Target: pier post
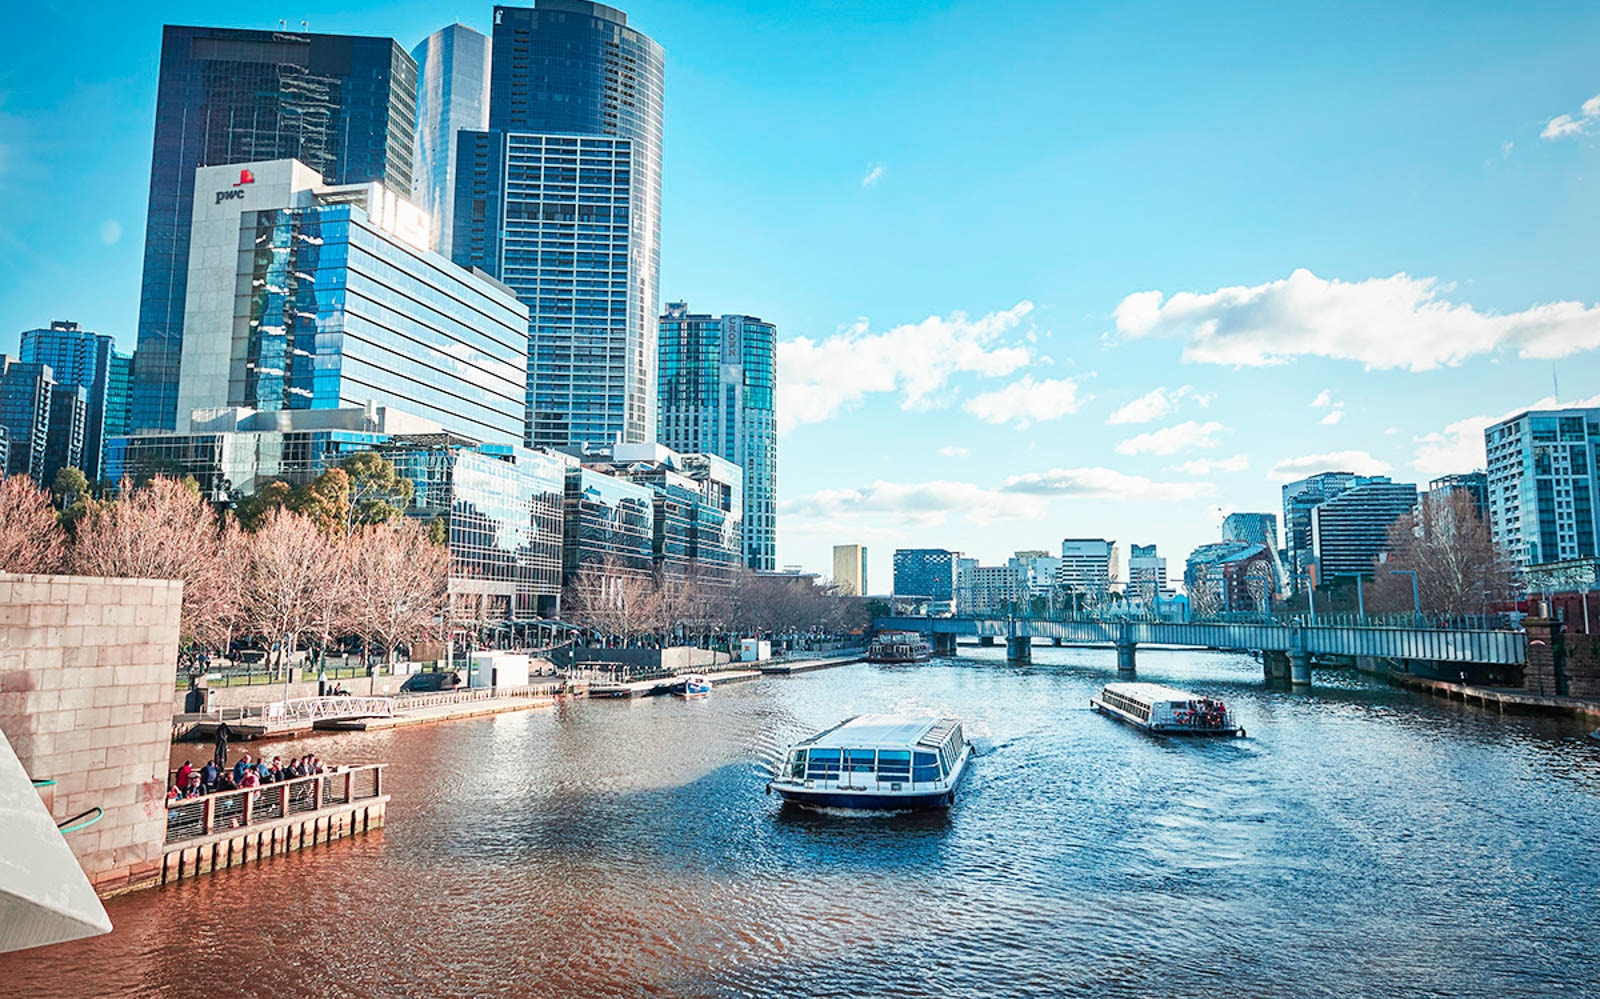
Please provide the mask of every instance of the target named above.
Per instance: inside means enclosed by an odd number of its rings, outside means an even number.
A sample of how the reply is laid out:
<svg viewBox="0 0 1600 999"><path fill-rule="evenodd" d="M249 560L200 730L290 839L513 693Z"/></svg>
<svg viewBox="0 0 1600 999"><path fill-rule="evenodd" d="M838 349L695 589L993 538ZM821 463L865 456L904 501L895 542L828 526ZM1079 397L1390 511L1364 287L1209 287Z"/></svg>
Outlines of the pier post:
<svg viewBox="0 0 1600 999"><path fill-rule="evenodd" d="M995 636L987 635L979 637L980 645L986 647L993 647L995 644Z"/></svg>
<svg viewBox="0 0 1600 999"><path fill-rule="evenodd" d="M932 642L934 654L943 657L955 657L957 653L957 636L952 633L936 633L932 637Z"/></svg>
<svg viewBox="0 0 1600 999"><path fill-rule="evenodd" d="M1031 638L1026 636L1007 637L1007 658L1008 662L1027 664L1031 662Z"/></svg>
<svg viewBox="0 0 1600 999"><path fill-rule="evenodd" d="M1303 650L1292 650L1288 653L1291 684L1299 686L1310 686L1312 682L1311 675L1311 656Z"/></svg>
<svg viewBox="0 0 1600 999"><path fill-rule="evenodd" d="M1264 678L1268 681L1280 680L1288 680L1290 675L1290 664L1288 652L1265 650L1262 655L1263 661Z"/></svg>
<svg viewBox="0 0 1600 999"><path fill-rule="evenodd" d="M1053 647L1062 647L1063 643L1063 639L1058 637L1052 639L1052 643Z"/></svg>
<svg viewBox="0 0 1600 999"><path fill-rule="evenodd" d="M1130 640L1118 639L1115 644L1119 677L1131 677L1135 674L1136 662L1136 644Z"/></svg>

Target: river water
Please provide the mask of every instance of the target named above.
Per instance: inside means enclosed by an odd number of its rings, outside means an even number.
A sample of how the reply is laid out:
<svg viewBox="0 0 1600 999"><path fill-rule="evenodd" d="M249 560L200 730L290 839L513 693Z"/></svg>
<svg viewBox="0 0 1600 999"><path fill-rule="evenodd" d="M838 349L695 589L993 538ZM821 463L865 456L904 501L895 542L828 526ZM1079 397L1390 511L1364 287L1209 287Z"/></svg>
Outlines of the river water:
<svg viewBox="0 0 1600 999"><path fill-rule="evenodd" d="M1496 714L1391 688L1344 671L1317 672L1314 695L1264 688L1258 665L1242 655L1139 650L1140 675L1226 699L1250 731L1246 740L1157 741L1088 711L1087 700L1115 672L1112 651L1037 648L1032 668L1006 666L1002 649L963 649L961 659L913 668L856 666L719 688L707 701L590 702L407 730L321 737L280 747L345 762L388 761L393 802L384 832L110 901L111 936L0 958L0 996L1331 996L1593 996L1600 977L1599 753L1579 723ZM764 775L785 744L857 712L934 712L959 714L983 753L949 813L867 818L793 812L763 793Z"/></svg>

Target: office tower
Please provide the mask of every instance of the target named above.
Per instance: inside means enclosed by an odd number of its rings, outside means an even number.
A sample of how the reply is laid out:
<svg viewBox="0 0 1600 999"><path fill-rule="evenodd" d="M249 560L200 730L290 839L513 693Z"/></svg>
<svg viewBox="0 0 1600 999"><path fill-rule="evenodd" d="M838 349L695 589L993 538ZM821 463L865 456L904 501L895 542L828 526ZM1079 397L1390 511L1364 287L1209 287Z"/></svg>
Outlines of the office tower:
<svg viewBox="0 0 1600 999"><path fill-rule="evenodd" d="M83 330L77 322L53 321L49 328L29 330L22 332L19 354L24 362L49 365L57 385L85 388L87 405L78 460L65 463L80 468L91 481L99 479L108 427L115 432L125 432L125 415L118 410L124 403L112 397L111 383L116 370L115 357L122 357L125 371L126 357L115 353L113 337Z"/></svg>
<svg viewBox="0 0 1600 999"><path fill-rule="evenodd" d="M1241 541L1260 544L1264 546L1273 565L1280 591L1289 585L1289 571L1279 544L1277 515L1272 513L1237 512L1226 515L1221 526L1222 541Z"/></svg>
<svg viewBox="0 0 1600 999"><path fill-rule="evenodd" d="M1451 474L1430 480L1426 497L1433 502L1447 503L1456 495L1466 496L1471 502L1479 518L1488 523L1488 477L1485 471Z"/></svg>
<svg viewBox="0 0 1600 999"><path fill-rule="evenodd" d="M1277 601L1277 562L1267 544L1242 540L1226 540L1196 547L1186 559L1184 582L1192 613L1198 615L1244 611L1269 612Z"/></svg>
<svg viewBox="0 0 1600 999"><path fill-rule="evenodd" d="M839 594L845 596L864 596L867 592L867 549L864 545L834 545L833 552L833 582Z"/></svg>
<svg viewBox="0 0 1600 999"><path fill-rule="evenodd" d="M429 248L449 258L453 230L457 133L464 129L482 131L488 127L490 54L490 38L458 23L436 31L411 51L417 65L416 132L413 159L412 201L430 215Z"/></svg>
<svg viewBox="0 0 1600 999"><path fill-rule="evenodd" d="M1321 473L1284 485L1282 489L1285 568L1289 576L1289 593L1299 594L1308 583L1310 568L1313 559L1311 522L1312 510L1319 504L1357 483L1365 480L1353 473L1339 471Z"/></svg>
<svg viewBox="0 0 1600 999"><path fill-rule="evenodd" d="M126 434L131 430L131 400L134 357L114 351L111 355L106 389L103 431L103 440ZM101 460L105 460L103 446Z"/></svg>
<svg viewBox="0 0 1600 999"><path fill-rule="evenodd" d="M1029 584L1026 567L1014 558L1002 566L981 566L976 559L959 559L956 587L959 612L964 615L1015 614L1027 612L1030 596Z"/></svg>
<svg viewBox="0 0 1600 999"><path fill-rule="evenodd" d="M512 287L530 310L527 386L526 442L537 447L646 441L657 431L655 377L664 54L658 44L631 27L620 10L582 0L538 0L533 8L495 7L489 130L458 133L453 260L480 268Z"/></svg>
<svg viewBox="0 0 1600 999"><path fill-rule="evenodd" d="M1153 604L1157 597L1165 595L1168 590L1166 560L1158 555L1156 545L1134 545L1130 547L1128 563L1129 595L1141 598L1148 604Z"/></svg>
<svg viewBox="0 0 1600 999"><path fill-rule="evenodd" d="M1410 514L1418 502L1415 484L1392 482L1382 476L1363 480L1312 508L1312 554L1315 560L1317 583L1328 583L1341 576L1373 574L1379 555L1389 549L1388 530L1395 521Z"/></svg>
<svg viewBox="0 0 1600 999"><path fill-rule="evenodd" d="M188 417L178 410L179 369L183 349L190 220L197 168L295 157L335 184L380 181L393 191L410 192L415 119L416 65L393 39L170 25L163 29L136 359L132 429L174 430Z"/></svg>
<svg viewBox="0 0 1600 999"><path fill-rule="evenodd" d="M483 443L513 444L521 442L526 310L508 289L483 275L472 273L427 250L426 215L382 184L329 185L305 164L291 159L197 170L185 339L178 402L187 429L192 411L236 407L270 411L317 410L382 405L431 421L451 433Z"/></svg>
<svg viewBox="0 0 1600 999"><path fill-rule="evenodd" d="M929 600L931 613L949 613L955 604L956 564L958 553L942 549L896 549L893 555L893 595L901 597L920 597Z"/></svg>
<svg viewBox="0 0 1600 999"><path fill-rule="evenodd" d="M1062 543L1062 560L1059 577L1060 585L1074 593L1084 594L1090 604L1106 599L1119 581L1120 570L1116 543L1110 540L1096 538L1092 539L1064 539Z"/></svg>
<svg viewBox="0 0 1600 999"><path fill-rule="evenodd" d="M7 475L28 475L43 484L48 439L52 391L55 385L52 371L48 365L23 362L17 358L0 353L0 425L5 427L9 444Z"/></svg>
<svg viewBox="0 0 1600 999"><path fill-rule="evenodd" d="M81 386L57 383L51 389L45 457L39 480L47 486L53 483L58 472L69 466L84 471L86 441L89 418L89 392Z"/></svg>
<svg viewBox="0 0 1600 999"><path fill-rule="evenodd" d="M1485 429L1489 520L1493 539L1520 573L1534 565L1596 556L1600 521L1600 408L1524 412Z"/></svg>
<svg viewBox="0 0 1600 999"><path fill-rule="evenodd" d="M658 440L679 452L716 454L742 467L744 474L744 565L756 570L771 570L775 567L777 430L775 410L776 326L751 316L690 314L686 303L670 303L659 324L659 397Z"/></svg>

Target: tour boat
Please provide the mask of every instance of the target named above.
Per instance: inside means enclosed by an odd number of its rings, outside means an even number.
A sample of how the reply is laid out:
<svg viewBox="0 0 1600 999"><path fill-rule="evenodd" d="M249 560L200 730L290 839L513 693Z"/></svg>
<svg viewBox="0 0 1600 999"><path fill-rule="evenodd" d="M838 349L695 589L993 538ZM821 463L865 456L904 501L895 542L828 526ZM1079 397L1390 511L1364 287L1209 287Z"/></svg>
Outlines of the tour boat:
<svg viewBox="0 0 1600 999"><path fill-rule="evenodd" d="M682 682L673 688L674 695L687 699L698 699L707 697L712 689L712 684L708 678L702 675L695 674L684 677Z"/></svg>
<svg viewBox="0 0 1600 999"><path fill-rule="evenodd" d="M884 811L927 809L950 806L973 753L958 719L927 716L864 715L851 718L792 746L766 790L779 794L784 800L805 806Z"/></svg>
<svg viewBox="0 0 1600 999"><path fill-rule="evenodd" d="M891 664L906 664L924 662L930 659L932 650L927 640L918 632L883 632L873 638L865 660L870 663Z"/></svg>
<svg viewBox="0 0 1600 999"><path fill-rule="evenodd" d="M1094 710L1146 731L1159 734L1245 736L1245 732L1223 702L1167 686L1134 682L1118 682L1105 685L1099 698L1091 699L1090 704Z"/></svg>

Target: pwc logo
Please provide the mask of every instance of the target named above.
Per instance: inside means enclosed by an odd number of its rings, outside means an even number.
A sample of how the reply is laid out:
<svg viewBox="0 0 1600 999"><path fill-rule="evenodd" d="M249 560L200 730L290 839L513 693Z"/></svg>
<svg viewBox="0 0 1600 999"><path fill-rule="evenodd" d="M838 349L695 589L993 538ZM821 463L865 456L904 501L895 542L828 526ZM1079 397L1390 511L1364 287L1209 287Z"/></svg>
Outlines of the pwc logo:
<svg viewBox="0 0 1600 999"><path fill-rule="evenodd" d="M252 184L256 181L252 172L247 169L241 169L240 174L240 179L234 183L233 187L238 187L242 185Z"/></svg>
<svg viewBox="0 0 1600 999"><path fill-rule="evenodd" d="M243 199L246 191L240 190L241 186L256 183L252 172L247 169L241 169L239 180L235 182L230 190L221 191L216 193L215 204L220 204L227 200Z"/></svg>

